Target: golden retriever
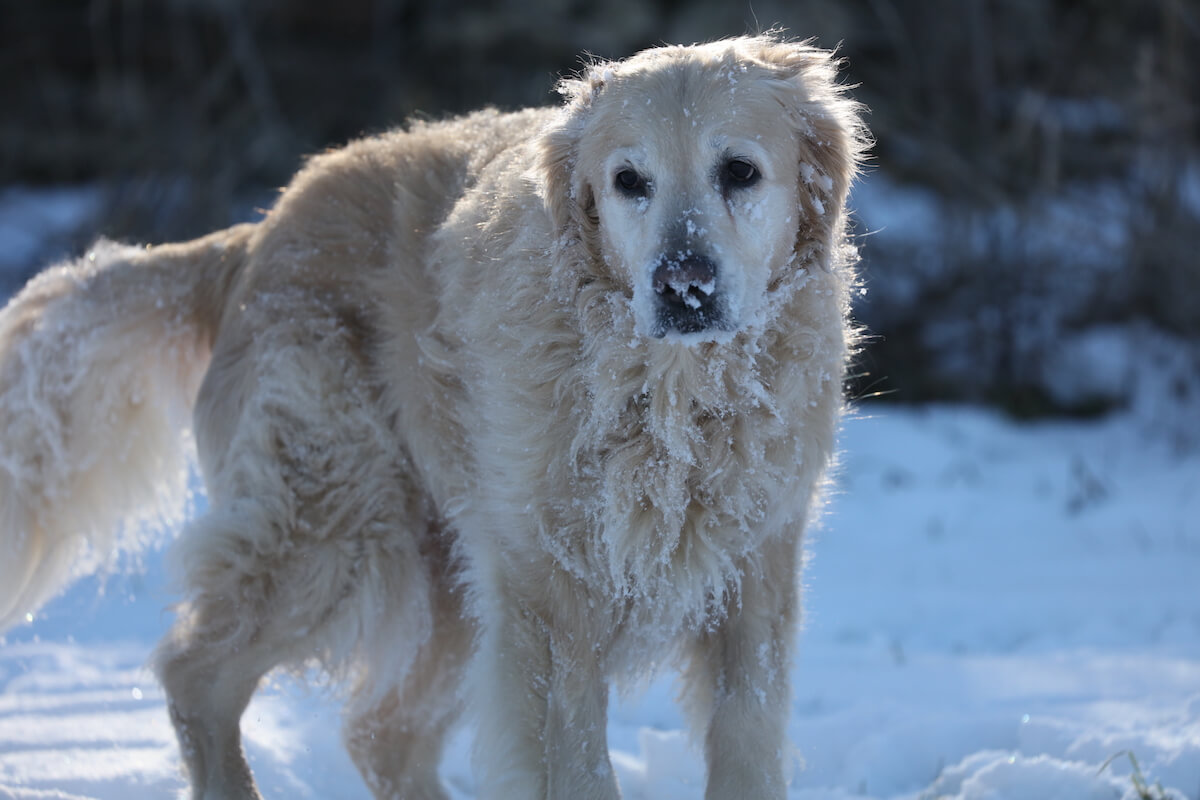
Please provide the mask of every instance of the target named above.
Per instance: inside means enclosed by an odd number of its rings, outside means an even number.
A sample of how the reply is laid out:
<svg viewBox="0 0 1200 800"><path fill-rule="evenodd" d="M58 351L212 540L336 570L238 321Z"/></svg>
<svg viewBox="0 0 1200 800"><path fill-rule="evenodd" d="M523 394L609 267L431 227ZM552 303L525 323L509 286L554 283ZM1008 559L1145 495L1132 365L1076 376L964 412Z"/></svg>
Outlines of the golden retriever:
<svg viewBox="0 0 1200 800"><path fill-rule="evenodd" d="M261 679L272 667L320 662L348 685L345 743L376 798L446 798L437 776L443 736L465 709L474 717L481 798L603 800L620 797L605 741L608 681L639 676L673 658L683 664L684 701L707 760L707 799L783 798L789 667L803 531L832 452L852 331L846 315L855 257L845 235L845 198L867 143L858 105L845 94L831 53L771 34L687 47L659 47L562 82L563 106L415 124L312 158L263 219L186 243L140 248L101 242L83 258L42 272L0 314L0 510L5 556L0 567L0 623L9 626L115 550L136 547L140 522L173 514L186 482L189 411L210 510L187 527L172 552L184 600L155 658L195 799L259 797L240 743L239 718Z"/></svg>

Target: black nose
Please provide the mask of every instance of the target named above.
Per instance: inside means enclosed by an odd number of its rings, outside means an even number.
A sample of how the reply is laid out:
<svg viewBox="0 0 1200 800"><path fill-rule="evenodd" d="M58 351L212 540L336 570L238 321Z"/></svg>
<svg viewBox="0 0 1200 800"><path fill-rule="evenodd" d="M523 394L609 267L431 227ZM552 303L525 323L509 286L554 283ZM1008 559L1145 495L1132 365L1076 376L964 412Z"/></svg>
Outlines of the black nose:
<svg viewBox="0 0 1200 800"><path fill-rule="evenodd" d="M715 297L717 273L716 266L709 258L699 255L681 253L662 257L653 274L653 287L664 307L681 310L688 309L698 312L709 309Z"/></svg>
<svg viewBox="0 0 1200 800"><path fill-rule="evenodd" d="M683 334L699 333L711 330L731 330L726 317L725 304L721 297L717 264L705 256L682 250L661 257L653 273L652 280L657 302L655 322L652 335L660 339L671 332Z"/></svg>

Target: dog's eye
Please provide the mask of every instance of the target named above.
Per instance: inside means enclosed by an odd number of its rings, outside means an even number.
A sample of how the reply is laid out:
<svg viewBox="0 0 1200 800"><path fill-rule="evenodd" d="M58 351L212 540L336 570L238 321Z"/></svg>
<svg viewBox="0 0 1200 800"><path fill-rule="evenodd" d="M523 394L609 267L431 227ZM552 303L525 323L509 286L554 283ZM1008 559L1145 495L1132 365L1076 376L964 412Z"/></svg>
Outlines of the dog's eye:
<svg viewBox="0 0 1200 800"><path fill-rule="evenodd" d="M629 195L640 196L644 196L647 191L647 184L645 178L633 169L625 168L617 172L615 178L615 186L622 192Z"/></svg>
<svg viewBox="0 0 1200 800"><path fill-rule="evenodd" d="M746 186L755 183L758 179L760 174L754 164L743 159L732 159L725 165L725 171L729 184L734 185Z"/></svg>

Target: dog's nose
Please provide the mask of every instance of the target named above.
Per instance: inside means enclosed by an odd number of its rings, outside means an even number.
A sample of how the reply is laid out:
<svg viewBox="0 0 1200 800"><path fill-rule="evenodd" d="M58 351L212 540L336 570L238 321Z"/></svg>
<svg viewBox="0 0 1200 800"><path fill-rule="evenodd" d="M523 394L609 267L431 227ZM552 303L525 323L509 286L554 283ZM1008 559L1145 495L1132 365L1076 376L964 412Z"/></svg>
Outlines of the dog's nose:
<svg viewBox="0 0 1200 800"><path fill-rule="evenodd" d="M674 256L663 256L653 274L653 284L655 292L666 306L682 309L702 310L711 304L716 287L716 265L708 257L692 254L681 254Z"/></svg>

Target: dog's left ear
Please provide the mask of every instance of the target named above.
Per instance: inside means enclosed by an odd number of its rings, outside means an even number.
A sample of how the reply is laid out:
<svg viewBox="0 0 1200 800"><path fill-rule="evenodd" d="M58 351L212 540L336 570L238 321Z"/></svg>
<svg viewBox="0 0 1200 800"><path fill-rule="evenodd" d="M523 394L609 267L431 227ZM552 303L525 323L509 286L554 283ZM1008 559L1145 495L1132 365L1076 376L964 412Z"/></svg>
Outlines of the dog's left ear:
<svg viewBox="0 0 1200 800"><path fill-rule="evenodd" d="M850 185L858 173L872 142L863 119L864 107L847 95L848 87L836 79L842 63L833 52L816 47L807 42L786 42L769 36L750 40L752 48L748 56L768 68L780 102L793 123L799 145L799 172L802 184L800 195L807 217L837 236L844 221L844 209Z"/></svg>

